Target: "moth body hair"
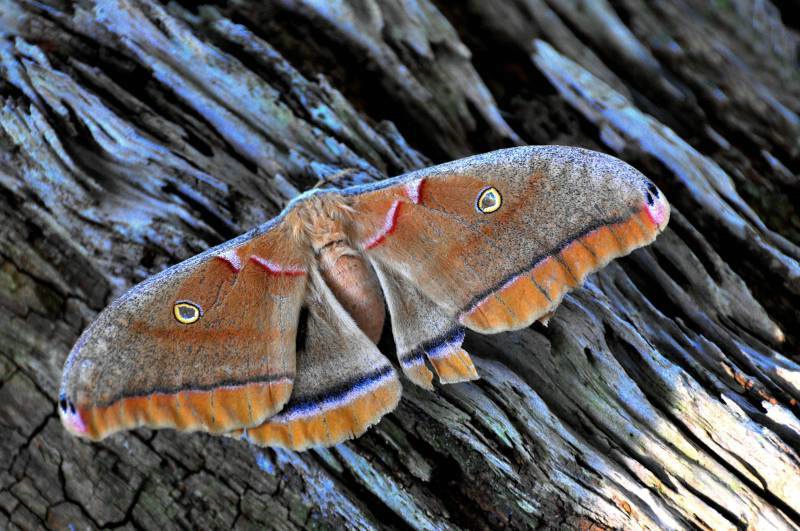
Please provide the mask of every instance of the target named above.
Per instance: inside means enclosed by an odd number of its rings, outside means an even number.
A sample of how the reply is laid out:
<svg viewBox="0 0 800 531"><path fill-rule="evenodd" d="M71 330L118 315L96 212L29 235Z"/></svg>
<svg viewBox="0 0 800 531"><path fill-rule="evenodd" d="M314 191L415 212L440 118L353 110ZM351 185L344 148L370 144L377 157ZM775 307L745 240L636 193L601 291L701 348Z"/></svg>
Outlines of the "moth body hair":
<svg viewBox="0 0 800 531"><path fill-rule="evenodd" d="M349 242L347 228L354 214L354 210L346 196L333 192L320 192L311 194L287 213L287 224L291 229L291 238L303 247L310 246L315 254L332 242L341 241Z"/></svg>

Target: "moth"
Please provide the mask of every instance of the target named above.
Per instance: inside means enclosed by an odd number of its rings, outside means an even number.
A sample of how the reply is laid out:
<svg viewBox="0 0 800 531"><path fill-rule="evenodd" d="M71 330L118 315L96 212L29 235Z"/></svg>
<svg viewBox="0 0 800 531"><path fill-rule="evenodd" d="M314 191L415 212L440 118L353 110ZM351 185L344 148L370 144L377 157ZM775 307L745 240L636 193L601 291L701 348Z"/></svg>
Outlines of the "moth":
<svg viewBox="0 0 800 531"><path fill-rule="evenodd" d="M377 183L338 190L317 188L296 198L277 217L243 235L167 269L136 286L104 310L82 335L66 360L59 403L61 420L70 433L93 440L140 426L222 434L261 445L296 449L332 445L360 435L398 405L402 389L397 370L376 346L387 320L396 346L397 364L407 379L426 389L433 389L434 372L443 385L479 377L469 354L461 347L466 328L484 335L523 328L550 317L566 293L608 262L654 240L669 221L670 205L657 187L633 167L611 156L573 147L533 146L500 150L416 171Z"/></svg>

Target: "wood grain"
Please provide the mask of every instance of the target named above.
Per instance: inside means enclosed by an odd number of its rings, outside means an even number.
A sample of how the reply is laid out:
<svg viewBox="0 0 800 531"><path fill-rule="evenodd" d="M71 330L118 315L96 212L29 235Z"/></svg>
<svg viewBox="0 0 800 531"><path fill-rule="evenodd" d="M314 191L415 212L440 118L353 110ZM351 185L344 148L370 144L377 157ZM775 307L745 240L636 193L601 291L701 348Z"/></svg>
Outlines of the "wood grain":
<svg viewBox="0 0 800 531"><path fill-rule="evenodd" d="M797 24L788 2L646 2L639 0L576 2L567 0L341 3L343 11L325 11L323 1L230 2L188 12L187 3L100 1L71 6L11 1L2 3L0 49L0 460L0 528L280 528L331 527L421 529L498 527L788 529L800 526L798 340L800 109L797 73ZM656 243L589 277L587 287L569 295L548 324L489 338L468 334L464 343L483 379L432 393L407 384L398 410L358 441L311 454L257 450L236 440L139 431L93 445L66 435L55 411L63 360L81 331L125 287L275 216L287 200L325 178L345 187L514 143L582 145L618 155L653 179L674 204L669 228ZM595 245L614 245L607 233Z"/></svg>

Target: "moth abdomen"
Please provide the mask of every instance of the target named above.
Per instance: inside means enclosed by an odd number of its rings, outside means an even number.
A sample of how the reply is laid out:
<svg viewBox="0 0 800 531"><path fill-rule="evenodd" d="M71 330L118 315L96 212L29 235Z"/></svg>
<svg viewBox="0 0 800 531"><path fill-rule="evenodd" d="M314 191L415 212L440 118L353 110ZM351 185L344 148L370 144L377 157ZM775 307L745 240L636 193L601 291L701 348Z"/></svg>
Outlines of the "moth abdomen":
<svg viewBox="0 0 800 531"><path fill-rule="evenodd" d="M372 266L356 251L343 242L338 242L323 248L319 257L320 268L325 282L362 331L375 343L379 341L385 321L385 310L383 294Z"/></svg>

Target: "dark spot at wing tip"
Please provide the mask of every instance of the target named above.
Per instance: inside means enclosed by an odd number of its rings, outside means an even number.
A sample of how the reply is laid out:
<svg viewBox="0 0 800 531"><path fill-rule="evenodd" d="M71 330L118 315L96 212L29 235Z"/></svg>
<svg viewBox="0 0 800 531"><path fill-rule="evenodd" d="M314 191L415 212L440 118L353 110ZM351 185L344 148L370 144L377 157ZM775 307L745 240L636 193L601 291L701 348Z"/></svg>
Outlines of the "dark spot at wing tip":
<svg viewBox="0 0 800 531"><path fill-rule="evenodd" d="M67 412L74 414L76 410L73 402L69 400L65 394L61 394L59 398L58 404L62 411Z"/></svg>

